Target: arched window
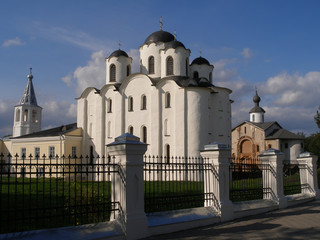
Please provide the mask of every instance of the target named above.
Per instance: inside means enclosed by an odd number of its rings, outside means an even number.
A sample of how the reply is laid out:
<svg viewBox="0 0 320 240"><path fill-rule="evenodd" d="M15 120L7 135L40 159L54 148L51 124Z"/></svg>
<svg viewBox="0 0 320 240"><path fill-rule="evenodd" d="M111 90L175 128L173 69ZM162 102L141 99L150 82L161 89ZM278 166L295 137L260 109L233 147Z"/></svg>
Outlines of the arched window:
<svg viewBox="0 0 320 240"><path fill-rule="evenodd" d="M128 111L133 111L133 98L130 96L129 95L128 102Z"/></svg>
<svg viewBox="0 0 320 240"><path fill-rule="evenodd" d="M147 99L145 95L142 95L141 98L141 110L146 110L147 108Z"/></svg>
<svg viewBox="0 0 320 240"><path fill-rule="evenodd" d="M110 97L107 101L107 112L110 113L112 112L112 100Z"/></svg>
<svg viewBox="0 0 320 240"><path fill-rule="evenodd" d="M199 73L196 71L194 71L193 76L194 79L198 79L199 77Z"/></svg>
<svg viewBox="0 0 320 240"><path fill-rule="evenodd" d="M210 72L209 75L209 80L211 84L212 82L212 72Z"/></svg>
<svg viewBox="0 0 320 240"><path fill-rule="evenodd" d="M167 77L169 75L173 75L174 70L173 67L173 59L170 55L167 59L166 66L167 67L166 70L167 70L166 72L167 74L166 73Z"/></svg>
<svg viewBox="0 0 320 240"><path fill-rule="evenodd" d="M127 75L128 77L131 73L131 69L130 65L127 65Z"/></svg>
<svg viewBox="0 0 320 240"><path fill-rule="evenodd" d="M154 57L152 56L150 56L148 60L148 68L149 74L154 74Z"/></svg>
<svg viewBox="0 0 320 240"><path fill-rule="evenodd" d="M35 122L33 123L37 122L37 118L35 117L37 117L37 113L36 110L33 110L32 113L32 122Z"/></svg>
<svg viewBox="0 0 320 240"><path fill-rule="evenodd" d="M142 135L141 133L142 137L142 142L147 143L147 128L148 127L144 126L142 128Z"/></svg>
<svg viewBox="0 0 320 240"><path fill-rule="evenodd" d="M169 92L168 91L165 95L165 106L166 108L170 108L171 106L171 96Z"/></svg>
<svg viewBox="0 0 320 240"><path fill-rule="evenodd" d="M25 122L28 121L28 110L26 110L28 109L24 110L24 114L23 119Z"/></svg>
<svg viewBox="0 0 320 240"><path fill-rule="evenodd" d="M116 67L113 63L110 67L110 82L115 82L116 80Z"/></svg>
<svg viewBox="0 0 320 240"><path fill-rule="evenodd" d="M21 115L20 109L17 109L16 112L16 122L19 122L20 120L20 113Z"/></svg>
<svg viewBox="0 0 320 240"><path fill-rule="evenodd" d="M167 144L165 146L165 160L166 164L169 164L170 162L170 146L171 145Z"/></svg>
<svg viewBox="0 0 320 240"><path fill-rule="evenodd" d="M128 128L128 132L133 135L134 130L133 126L129 126Z"/></svg>

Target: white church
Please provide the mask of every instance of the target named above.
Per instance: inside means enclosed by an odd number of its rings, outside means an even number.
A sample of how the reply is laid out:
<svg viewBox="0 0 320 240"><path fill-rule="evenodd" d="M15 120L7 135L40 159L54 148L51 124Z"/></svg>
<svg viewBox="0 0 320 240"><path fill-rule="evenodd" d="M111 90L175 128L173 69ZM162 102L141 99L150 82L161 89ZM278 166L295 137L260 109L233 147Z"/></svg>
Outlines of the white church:
<svg viewBox="0 0 320 240"><path fill-rule="evenodd" d="M199 153L207 143L217 142L231 146L231 101L229 97L231 90L226 88L216 86L212 78L214 66L201 56L195 59L190 63L189 57L191 52L169 32L164 31L161 29L149 35L139 49L140 53L140 73L131 73L132 58L124 51L119 48L106 58L106 83L100 90L93 87L86 88L77 101L77 127L82 129L82 155L108 155L106 145L113 142L115 138L127 132L139 137L141 141L148 144L147 154L158 156L199 156Z"/></svg>

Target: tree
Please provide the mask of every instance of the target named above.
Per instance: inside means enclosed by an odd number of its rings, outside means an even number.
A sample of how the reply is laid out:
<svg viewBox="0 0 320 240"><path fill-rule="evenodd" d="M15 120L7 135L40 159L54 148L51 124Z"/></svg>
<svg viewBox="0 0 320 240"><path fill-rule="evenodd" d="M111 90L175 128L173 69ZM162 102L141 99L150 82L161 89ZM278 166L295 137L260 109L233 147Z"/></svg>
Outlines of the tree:
<svg viewBox="0 0 320 240"><path fill-rule="evenodd" d="M315 116L314 117L314 118L319 129L320 129L320 114L319 109L320 111L320 105Z"/></svg>

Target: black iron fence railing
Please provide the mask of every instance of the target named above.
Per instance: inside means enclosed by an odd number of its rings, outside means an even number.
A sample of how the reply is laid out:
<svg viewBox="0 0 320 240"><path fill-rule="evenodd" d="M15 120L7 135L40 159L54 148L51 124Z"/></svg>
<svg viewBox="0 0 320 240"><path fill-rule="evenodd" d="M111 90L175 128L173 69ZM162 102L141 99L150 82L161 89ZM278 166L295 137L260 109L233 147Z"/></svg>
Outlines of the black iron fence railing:
<svg viewBox="0 0 320 240"><path fill-rule="evenodd" d="M230 201L237 202L251 200L263 199L263 196L270 193L270 188L263 184L268 181L270 172L271 169L269 165L253 162L235 162L230 165L230 183L229 187L230 191Z"/></svg>
<svg viewBox="0 0 320 240"><path fill-rule="evenodd" d="M283 178L284 194L287 195L297 194L301 193L302 188L306 188L309 186L305 185L301 185L300 177L300 173L299 168L303 169L307 168L305 164L300 164L300 166L297 164L288 163L284 163L283 168Z"/></svg>
<svg viewBox="0 0 320 240"><path fill-rule="evenodd" d="M25 157L0 155L0 167L1 171L0 176L0 233L5 233L66 226L73 226L91 223L95 223L109 220L112 211L119 210L119 203L111 201L111 180L118 171L118 167L111 158L103 158L95 157L90 164L89 157L59 157L33 156Z"/></svg>
<svg viewBox="0 0 320 240"><path fill-rule="evenodd" d="M169 158L163 157L145 156L144 162L144 180L145 202L145 213L173 210L200 207L204 206L204 201L214 201L213 194L210 190L210 185L212 182L207 179L213 174L214 168L208 161L209 160L199 157L194 158L174 157Z"/></svg>

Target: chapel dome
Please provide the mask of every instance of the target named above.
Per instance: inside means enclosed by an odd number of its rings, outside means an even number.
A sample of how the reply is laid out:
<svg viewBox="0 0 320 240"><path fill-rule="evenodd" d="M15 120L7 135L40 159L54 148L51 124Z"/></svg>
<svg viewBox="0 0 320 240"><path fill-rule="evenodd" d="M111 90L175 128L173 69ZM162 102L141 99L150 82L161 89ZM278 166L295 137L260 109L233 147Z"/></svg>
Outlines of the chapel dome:
<svg viewBox="0 0 320 240"><path fill-rule="evenodd" d="M191 65L195 64L200 65L205 64L210 66L210 64L208 60L202 57L197 57L199 58L194 59L191 64Z"/></svg>
<svg viewBox="0 0 320 240"><path fill-rule="evenodd" d="M253 96L253 101L254 103L258 103L262 100L261 99L257 93L257 90L256 93L254 97Z"/></svg>
<svg viewBox="0 0 320 240"><path fill-rule="evenodd" d="M174 40L174 36L170 33L165 31L160 30L153 33L147 37L144 43L147 44L159 42L164 42L164 43L173 41Z"/></svg>
<svg viewBox="0 0 320 240"><path fill-rule="evenodd" d="M128 57L128 54L124 51L119 49L110 54L111 55L107 58L115 57L118 57L123 56Z"/></svg>
<svg viewBox="0 0 320 240"><path fill-rule="evenodd" d="M167 49L171 48L175 49L179 47L181 47L185 48L184 44L182 42L175 40L174 41L168 42L166 45L165 49Z"/></svg>

